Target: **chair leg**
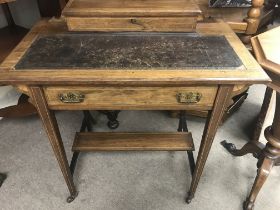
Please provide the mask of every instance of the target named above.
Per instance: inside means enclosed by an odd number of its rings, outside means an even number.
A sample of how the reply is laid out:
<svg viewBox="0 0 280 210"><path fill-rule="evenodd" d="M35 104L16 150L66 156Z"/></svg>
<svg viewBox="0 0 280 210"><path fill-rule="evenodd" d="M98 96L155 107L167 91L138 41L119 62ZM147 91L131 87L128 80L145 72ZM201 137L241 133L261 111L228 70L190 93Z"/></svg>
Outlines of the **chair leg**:
<svg viewBox="0 0 280 210"><path fill-rule="evenodd" d="M186 111L180 111L179 116L179 123L177 131L180 132L188 132L188 130L186 118ZM193 153L193 151L187 151L189 162L191 173L193 175L195 168L195 163Z"/></svg>

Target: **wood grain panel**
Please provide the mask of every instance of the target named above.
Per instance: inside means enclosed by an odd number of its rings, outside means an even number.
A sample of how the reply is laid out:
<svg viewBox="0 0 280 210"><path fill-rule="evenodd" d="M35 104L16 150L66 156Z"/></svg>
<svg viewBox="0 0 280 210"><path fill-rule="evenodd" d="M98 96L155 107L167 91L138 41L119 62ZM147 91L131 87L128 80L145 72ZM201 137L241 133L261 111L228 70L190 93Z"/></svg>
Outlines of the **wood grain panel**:
<svg viewBox="0 0 280 210"><path fill-rule="evenodd" d="M72 17L113 17L136 16L156 17L171 16L196 16L201 13L199 8L193 1L189 0L132 0L128 1L118 0L70 0L63 11L63 15L67 17L71 16Z"/></svg>
<svg viewBox="0 0 280 210"><path fill-rule="evenodd" d="M77 133L73 145L72 150L75 151L129 151L127 150L134 151L150 150L153 151L179 151L194 150L194 146L191 133L187 132L175 133L115 133L117 132L111 133L101 132L95 133Z"/></svg>
<svg viewBox="0 0 280 210"><path fill-rule="evenodd" d="M52 109L69 109L82 110L86 109L101 110L145 110L170 110L174 109L189 110L189 109L196 110L200 109L207 110L211 110L216 94L217 86L201 87L130 87L91 87L46 87L45 92L49 107ZM177 93L187 93L189 92L198 92L202 94L202 98L198 103L188 104L182 104L177 101ZM85 95L84 101L80 103L63 103L58 96L63 93L69 93L69 92L82 94Z"/></svg>
<svg viewBox="0 0 280 210"><path fill-rule="evenodd" d="M130 31L142 31L175 32L188 32L195 31L196 24L197 20L197 17L158 17L160 18L155 17L151 18L141 17L114 18L86 18L70 17L66 18L67 24L70 31Z"/></svg>
<svg viewBox="0 0 280 210"><path fill-rule="evenodd" d="M228 22L229 25L232 29L233 30L238 33L241 33L246 31L248 24L245 22Z"/></svg>

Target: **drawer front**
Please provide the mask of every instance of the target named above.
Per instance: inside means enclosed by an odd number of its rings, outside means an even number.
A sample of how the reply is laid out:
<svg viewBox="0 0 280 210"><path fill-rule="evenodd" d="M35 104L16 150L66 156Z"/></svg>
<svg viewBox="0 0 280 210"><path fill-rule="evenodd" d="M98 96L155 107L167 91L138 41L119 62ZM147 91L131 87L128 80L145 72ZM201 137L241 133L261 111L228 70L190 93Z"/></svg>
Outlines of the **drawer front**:
<svg viewBox="0 0 280 210"><path fill-rule="evenodd" d="M201 87L45 87L44 89L48 104L51 109L82 110L86 109L97 110L183 110L181 109L190 110L211 110L217 91L217 86L203 86Z"/></svg>
<svg viewBox="0 0 280 210"><path fill-rule="evenodd" d="M147 18L149 17L113 18L80 18L70 17L66 19L69 31L144 31L167 32L191 32L195 31L197 19L197 17L153 17Z"/></svg>

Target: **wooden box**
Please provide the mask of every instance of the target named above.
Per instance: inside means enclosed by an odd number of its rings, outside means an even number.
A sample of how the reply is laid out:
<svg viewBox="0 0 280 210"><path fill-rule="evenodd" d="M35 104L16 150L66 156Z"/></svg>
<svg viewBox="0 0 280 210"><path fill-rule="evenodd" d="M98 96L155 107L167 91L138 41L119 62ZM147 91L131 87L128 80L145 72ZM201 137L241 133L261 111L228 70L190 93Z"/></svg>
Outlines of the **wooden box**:
<svg viewBox="0 0 280 210"><path fill-rule="evenodd" d="M190 0L125 0L127 1L119 0L70 0L64 10L63 15L66 19L68 27L70 31L140 31L179 32L190 32L195 31L197 20L201 12L198 6Z"/></svg>

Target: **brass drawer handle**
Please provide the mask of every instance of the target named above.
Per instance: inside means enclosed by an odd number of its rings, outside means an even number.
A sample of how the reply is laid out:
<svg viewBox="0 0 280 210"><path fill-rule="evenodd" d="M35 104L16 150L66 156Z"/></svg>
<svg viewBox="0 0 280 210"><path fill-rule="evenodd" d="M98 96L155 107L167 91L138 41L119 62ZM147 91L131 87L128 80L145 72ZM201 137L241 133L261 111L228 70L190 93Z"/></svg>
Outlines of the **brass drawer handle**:
<svg viewBox="0 0 280 210"><path fill-rule="evenodd" d="M58 95L61 102L66 103L80 103L84 101L85 95L84 95L80 93L69 92L67 93L63 93Z"/></svg>
<svg viewBox="0 0 280 210"><path fill-rule="evenodd" d="M186 93L178 93L177 96L177 100L179 103L192 104L197 103L201 100L202 96L202 94L198 92L188 92Z"/></svg>

